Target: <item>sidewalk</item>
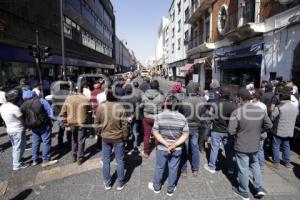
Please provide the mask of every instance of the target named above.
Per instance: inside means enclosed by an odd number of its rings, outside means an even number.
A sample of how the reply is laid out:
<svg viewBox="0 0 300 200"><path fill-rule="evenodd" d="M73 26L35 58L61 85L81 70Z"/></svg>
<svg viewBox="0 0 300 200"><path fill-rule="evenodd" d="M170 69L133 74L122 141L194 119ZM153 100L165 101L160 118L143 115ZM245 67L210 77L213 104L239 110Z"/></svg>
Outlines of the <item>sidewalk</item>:
<svg viewBox="0 0 300 200"><path fill-rule="evenodd" d="M42 169L40 166L32 167L16 172L11 172L11 148L8 149L1 153L1 171L0 173L1 181L8 181L8 187L4 196L0 196L0 199L31 200L43 199L52 200L57 200L72 199L76 200L113 199L170 199L165 196L166 190L166 186L163 187L163 193L156 195L146 187L153 177L155 160L155 151L153 151L149 159L143 160L139 155L126 156L126 163L127 172L126 177L129 181L126 185L124 191L119 192L114 189L110 191L104 191L99 154L91 151L91 146L95 143L95 139L87 139L87 155L91 158L81 166L71 163L70 153L68 152L61 158L58 165L48 169ZM178 189L172 199L184 199L188 200L199 199L237 199L231 191L232 185L231 181L236 185L236 180L229 177L221 171L213 175L205 171L202 166L206 161L205 155L201 153L201 169L198 177L193 177L190 172L187 178L180 178L178 185ZM300 194L300 180L295 176L294 171L283 168L276 172L266 167L263 178L268 195L264 199L298 199ZM4 129L0 127L0 145L4 144L7 138L4 134ZM297 156L293 154L292 158L293 162L297 162L299 167L299 160L294 160ZM26 151L26 157L31 155L31 151ZM115 161L112 161L112 168L115 169ZM53 143L55 147L56 142L55 137Z"/></svg>

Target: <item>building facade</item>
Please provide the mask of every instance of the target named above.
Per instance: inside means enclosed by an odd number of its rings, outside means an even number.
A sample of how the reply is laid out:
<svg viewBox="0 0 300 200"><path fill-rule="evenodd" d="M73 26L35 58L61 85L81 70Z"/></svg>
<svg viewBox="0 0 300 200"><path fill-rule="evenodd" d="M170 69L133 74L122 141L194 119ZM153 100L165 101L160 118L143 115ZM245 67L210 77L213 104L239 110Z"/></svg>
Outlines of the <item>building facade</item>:
<svg viewBox="0 0 300 200"><path fill-rule="evenodd" d="M299 55L299 1L279 0L200 0L194 0L192 3L192 9L190 17L188 21L192 26L192 30L188 46L187 54L190 60L193 65L189 69L191 73L199 73L199 81L203 87L207 88L212 78L219 80L224 84L242 86L250 82L254 82L256 86L259 86L261 80L271 80L281 76L285 80L297 79L299 76L299 60L296 55Z"/></svg>
<svg viewBox="0 0 300 200"><path fill-rule="evenodd" d="M159 26L158 31L158 41L156 47L156 59L158 67L157 65L157 71L164 75L168 73L168 66L166 60L167 62L168 56L168 33L167 29L169 24L169 18L165 17L163 17Z"/></svg>
<svg viewBox="0 0 300 200"><path fill-rule="evenodd" d="M125 40L121 41L116 35L115 40L115 46L116 64L116 71L117 73L121 73L131 71L133 71L137 69L137 65L138 63L134 53L133 50L132 50L127 47L127 43Z"/></svg>
<svg viewBox="0 0 300 200"><path fill-rule="evenodd" d="M173 0L169 10L169 26L165 29L167 37L166 36L167 52L167 61L169 68L169 75L173 80L178 79L185 83L185 76L187 74L179 69L188 62L186 53L187 49L185 44L189 35L190 35L191 29L190 24L185 23L189 15L191 3L191 0Z"/></svg>
<svg viewBox="0 0 300 200"><path fill-rule="evenodd" d="M113 11L113 6L109 0L67 0L63 1L63 20L60 16L60 0L44 0L42 4L37 0L22 1L14 0L9 1L0 1L0 74L1 82L8 81L8 77L13 78L19 78L25 74L36 76L36 69L34 59L29 54L28 46L36 44L36 31L39 31L39 41L40 45L50 47L52 56L43 63L42 67L43 77L47 76L51 79L55 79L57 76L62 74L62 54L61 31L61 22L63 23L64 35L65 55L66 75L70 77L80 73L93 73L97 72L110 74L114 72L115 54L114 48L115 26L115 17Z"/></svg>

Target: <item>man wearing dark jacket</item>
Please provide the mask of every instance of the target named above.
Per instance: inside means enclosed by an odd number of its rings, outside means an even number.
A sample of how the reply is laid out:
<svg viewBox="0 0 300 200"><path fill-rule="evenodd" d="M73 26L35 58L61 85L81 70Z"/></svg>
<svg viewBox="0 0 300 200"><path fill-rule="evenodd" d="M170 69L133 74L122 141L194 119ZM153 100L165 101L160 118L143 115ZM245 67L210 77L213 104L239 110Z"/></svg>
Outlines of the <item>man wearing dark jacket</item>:
<svg viewBox="0 0 300 200"><path fill-rule="evenodd" d="M194 176L198 175L200 161L199 142L200 129L203 129L203 122L201 118L205 112L205 108L206 100L205 98L199 96L199 91L200 85L194 82L193 86L188 87L186 93L190 95L183 99L181 104L179 107L179 112L183 114L187 118L189 129L189 140L187 141L183 150L182 159L182 163L181 176L187 176L187 161L190 156L191 162L192 172Z"/></svg>
<svg viewBox="0 0 300 200"><path fill-rule="evenodd" d="M233 157L233 137L228 134L228 128L229 119L231 114L237 107L236 103L230 101L230 92L225 89L220 89L220 101L216 104L216 108L213 107L213 112L214 116L212 129L211 136L211 149L210 154L209 163L204 165L204 168L211 173L215 173L216 165L220 144L222 141L225 149L226 159L226 165L228 169L229 174L234 174Z"/></svg>
<svg viewBox="0 0 300 200"><path fill-rule="evenodd" d="M260 140L261 133L263 128L267 130L272 128L272 123L264 110L259 107L255 105L250 103L251 95L249 91L243 88L239 90L238 95L238 100L241 106L232 113L230 119L228 130L229 134L234 135L235 137L234 149L236 152L236 159L238 167L239 188L233 188L233 192L237 195L244 199L249 199L249 186L248 188L249 180L249 162L253 171L254 185L257 192L255 195L257 197L261 197L265 195L265 191L263 188L262 177L259 163L258 159L258 155Z"/></svg>
<svg viewBox="0 0 300 200"><path fill-rule="evenodd" d="M124 106L126 114L130 128L132 139L133 148L134 152L138 152L139 148L138 143L138 137L139 133L138 128L139 116L138 118L139 112L139 105L141 102L141 97L137 96L134 92L133 87L131 84L127 84L125 87L125 96L124 96L120 99L120 103ZM132 152L133 151L129 152L132 153Z"/></svg>

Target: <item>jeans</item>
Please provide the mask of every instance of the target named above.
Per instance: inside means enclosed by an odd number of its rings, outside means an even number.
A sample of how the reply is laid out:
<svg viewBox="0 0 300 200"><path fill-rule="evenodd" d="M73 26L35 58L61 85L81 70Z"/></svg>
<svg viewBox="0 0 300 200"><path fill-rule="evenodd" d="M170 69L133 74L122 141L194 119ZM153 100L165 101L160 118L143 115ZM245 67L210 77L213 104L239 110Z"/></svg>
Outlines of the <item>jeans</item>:
<svg viewBox="0 0 300 200"><path fill-rule="evenodd" d="M23 132L15 133L11 133L8 135L12 145L12 152L13 164L13 168L18 168L22 163L22 158L25 150L26 142L26 135L24 130Z"/></svg>
<svg viewBox="0 0 300 200"><path fill-rule="evenodd" d="M144 135L144 153L146 154L150 154L150 137L152 129L154 123L154 119L144 117L146 118L143 119Z"/></svg>
<svg viewBox="0 0 300 200"><path fill-rule="evenodd" d="M50 126L46 126L40 129L32 130L32 158L34 162L36 162L38 161L39 149L41 142L42 144L42 158L43 162L48 162L50 159L51 140L51 135L52 127Z"/></svg>
<svg viewBox="0 0 300 200"><path fill-rule="evenodd" d="M282 156L284 164L289 164L290 162L290 147L289 138L282 138L274 135L272 140L273 152L273 160L275 164L279 164L280 162L280 149L281 143L283 146L283 156Z"/></svg>
<svg viewBox="0 0 300 200"><path fill-rule="evenodd" d="M175 190L176 182L178 177L178 173L181 155L182 155L182 150L177 150L173 152L169 155L167 151L159 150L157 148L156 155L156 160L155 171L153 181L154 189L156 190L160 190L161 188L163 176L166 164L168 163L168 173L169 171L168 178L168 186L167 190L171 192Z"/></svg>
<svg viewBox="0 0 300 200"><path fill-rule="evenodd" d="M248 196L249 196L249 186L248 188L249 182L249 162L253 172L253 179L254 186L256 190L259 190L263 188L262 177L258 159L257 153L249 153L247 154L236 152L236 159L238 167L239 190L243 195Z"/></svg>
<svg viewBox="0 0 300 200"><path fill-rule="evenodd" d="M117 164L117 180L119 185L123 185L124 183L125 174L124 169L124 161L125 151L124 144L122 143L117 143L115 144L102 142L102 152L103 170L103 174L105 185L111 185L112 181L111 178L110 169L110 165L111 159L112 149L114 149L115 156Z"/></svg>
<svg viewBox="0 0 300 200"><path fill-rule="evenodd" d="M265 169L264 168L265 162L264 145L265 139L267 138L267 134L265 131L262 135L261 133L260 142L258 154L258 158L261 170Z"/></svg>
<svg viewBox="0 0 300 200"><path fill-rule="evenodd" d="M73 156L77 156L78 161L79 160L83 158L84 156L85 143L86 137L86 129L82 127L71 127L72 139L72 150Z"/></svg>
<svg viewBox="0 0 300 200"><path fill-rule="evenodd" d="M189 139L185 144L185 148L183 149L182 156L182 166L181 171L186 173L187 171L187 160L190 160L191 162L192 171L199 171L200 159L199 144L198 139L199 141L199 129L191 128L190 127Z"/></svg>
<svg viewBox="0 0 300 200"><path fill-rule="evenodd" d="M216 168L216 163L220 146L220 142L223 142L224 147L225 151L226 159L226 165L229 170L234 169L233 162L233 137L228 135L229 134L217 132L213 131L212 133L211 131L211 150L210 155L209 162L208 166L212 169L215 170Z"/></svg>
<svg viewBox="0 0 300 200"><path fill-rule="evenodd" d="M138 126L139 124L137 120L135 120L131 125L132 138L133 146L134 148L138 148L139 144L138 146L138 134L139 136Z"/></svg>

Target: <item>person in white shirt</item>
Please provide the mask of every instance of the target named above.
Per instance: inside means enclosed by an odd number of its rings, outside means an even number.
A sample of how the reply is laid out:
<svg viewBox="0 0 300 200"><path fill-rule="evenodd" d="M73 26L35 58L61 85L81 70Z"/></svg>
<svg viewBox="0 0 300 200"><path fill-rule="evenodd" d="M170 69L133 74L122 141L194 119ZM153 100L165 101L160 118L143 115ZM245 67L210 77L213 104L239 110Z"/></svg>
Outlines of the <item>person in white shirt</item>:
<svg viewBox="0 0 300 200"><path fill-rule="evenodd" d="M88 84L86 82L83 86L83 95L89 98L90 100L91 98L91 91Z"/></svg>
<svg viewBox="0 0 300 200"><path fill-rule="evenodd" d="M41 94L41 84L38 82L36 82L34 87L32 91L33 92L37 95L35 96L40 96Z"/></svg>
<svg viewBox="0 0 300 200"><path fill-rule="evenodd" d="M12 145L13 168L14 171L28 167L28 165L24 165L22 162L23 155L25 150L26 140L25 129L23 121L23 116L19 107L17 106L16 105L19 99L19 92L16 90L10 90L10 91L6 93L5 98L6 98L6 102L0 107L0 114L6 125L7 130L6 130Z"/></svg>
<svg viewBox="0 0 300 200"><path fill-rule="evenodd" d="M264 170L265 161L264 148L264 144L266 137L267 139L267 134L266 130L262 130L262 133L260 139L260 145L258 154L258 158L261 170L262 173ZM263 110L267 113L267 107L264 103L260 101L260 95L259 91L255 90L255 91L252 95L252 103L257 106Z"/></svg>
<svg viewBox="0 0 300 200"><path fill-rule="evenodd" d="M0 84L0 106L6 102L5 94L4 87L4 86Z"/></svg>

